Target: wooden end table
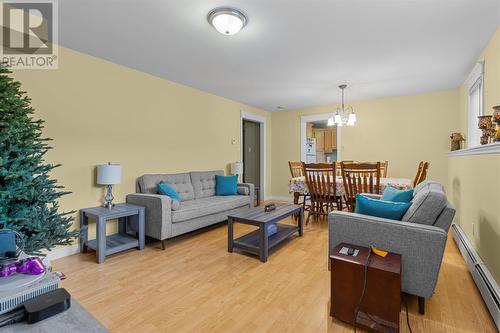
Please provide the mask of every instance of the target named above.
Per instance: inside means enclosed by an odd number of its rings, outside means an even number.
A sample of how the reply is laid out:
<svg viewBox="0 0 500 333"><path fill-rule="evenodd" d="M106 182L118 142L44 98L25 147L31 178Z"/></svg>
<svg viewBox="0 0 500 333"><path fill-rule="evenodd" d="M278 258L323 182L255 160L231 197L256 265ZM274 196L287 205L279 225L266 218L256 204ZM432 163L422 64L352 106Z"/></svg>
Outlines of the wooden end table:
<svg viewBox="0 0 500 333"><path fill-rule="evenodd" d="M103 206L83 209L80 210L80 225L81 229L80 242L80 251L85 253L89 247L97 252L97 261L99 264L104 262L106 256L132 248L144 249L145 239L145 208L141 206L125 203L115 205L111 210ZM106 236L106 222L114 219L118 219L118 233ZM90 217L96 220L96 239L92 240L88 240L88 221Z"/></svg>
<svg viewBox="0 0 500 333"><path fill-rule="evenodd" d="M299 236L303 236L303 230L304 214L302 205L280 204L276 204L276 210L269 212L265 212L263 206L252 208L244 212L228 216L228 252L233 252L233 248L238 248L254 254L259 255L261 261L266 263L270 249L284 241L290 236L297 232ZM234 240L233 227L234 223L238 223L257 226L259 229L249 233ZM287 217L299 215L297 226L277 223ZM277 233L268 237L267 228L267 224L276 223L278 228Z"/></svg>
<svg viewBox="0 0 500 333"><path fill-rule="evenodd" d="M364 278L364 269L369 249L365 247L342 243L335 247L330 255L331 265L331 306L330 315L340 320L374 332L388 332L392 333L399 332L399 320L401 296L401 255L389 252L384 258L372 253L368 264L366 289L363 302L359 310L357 320L355 316L355 311L362 293ZM356 257L338 252L343 248L353 248L359 251Z"/></svg>

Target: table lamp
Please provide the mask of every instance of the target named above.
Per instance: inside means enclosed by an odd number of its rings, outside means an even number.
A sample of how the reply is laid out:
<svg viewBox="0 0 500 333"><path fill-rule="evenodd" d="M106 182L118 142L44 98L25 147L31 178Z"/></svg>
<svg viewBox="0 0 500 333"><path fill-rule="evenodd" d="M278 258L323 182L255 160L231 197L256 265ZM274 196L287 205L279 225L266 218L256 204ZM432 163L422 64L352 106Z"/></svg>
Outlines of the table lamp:
<svg viewBox="0 0 500 333"><path fill-rule="evenodd" d="M110 162L107 164L101 164L97 166L97 184L102 185L107 185L107 192L105 198L105 202L104 206L110 209L115 205L111 202L114 198L112 192L112 186L121 183L121 166L118 164L111 164Z"/></svg>
<svg viewBox="0 0 500 333"><path fill-rule="evenodd" d="M241 162L234 162L236 163L231 163L231 173L232 175L236 175L238 176L238 180L240 180L240 176L244 175L243 174L243 163Z"/></svg>

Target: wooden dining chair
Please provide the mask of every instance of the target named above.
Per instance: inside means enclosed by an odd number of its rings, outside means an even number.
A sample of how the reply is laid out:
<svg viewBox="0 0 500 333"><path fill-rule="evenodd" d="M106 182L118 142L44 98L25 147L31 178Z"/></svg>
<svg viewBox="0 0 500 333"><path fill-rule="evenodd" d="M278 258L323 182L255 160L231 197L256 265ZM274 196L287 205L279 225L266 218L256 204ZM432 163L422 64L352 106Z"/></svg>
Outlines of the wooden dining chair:
<svg viewBox="0 0 500 333"><path fill-rule="evenodd" d="M342 176L341 171L341 163L340 161L336 161L338 162L335 162L336 166L336 172L337 176ZM343 160L342 162L349 163L355 162L352 160Z"/></svg>
<svg viewBox="0 0 500 333"><path fill-rule="evenodd" d="M307 225L311 216L318 217L326 217L330 211L332 211L335 207L340 210L341 204L339 203L336 191L336 170L335 163L329 163L307 164L303 163L303 170L310 197L311 204L308 216L306 222Z"/></svg>
<svg viewBox="0 0 500 333"><path fill-rule="evenodd" d="M289 166L292 178L303 177L304 175L303 171L302 162L299 162L289 161ZM294 204L299 205L303 205L304 209L304 210L308 210L309 208L307 204L308 194L306 193L295 192L293 193L294 197Z"/></svg>
<svg viewBox="0 0 500 333"><path fill-rule="evenodd" d="M356 201L356 194L367 193L380 194L380 162L372 163L351 163L341 162L341 166L344 188L344 199L350 212L354 212Z"/></svg>
<svg viewBox="0 0 500 333"><path fill-rule="evenodd" d="M414 187L425 180L426 178L427 171L430 163L422 161L419 164L418 168L417 173L414 179L413 184Z"/></svg>
<svg viewBox="0 0 500 333"><path fill-rule="evenodd" d="M387 178L388 161L381 161L380 163L380 167L381 177L383 178Z"/></svg>

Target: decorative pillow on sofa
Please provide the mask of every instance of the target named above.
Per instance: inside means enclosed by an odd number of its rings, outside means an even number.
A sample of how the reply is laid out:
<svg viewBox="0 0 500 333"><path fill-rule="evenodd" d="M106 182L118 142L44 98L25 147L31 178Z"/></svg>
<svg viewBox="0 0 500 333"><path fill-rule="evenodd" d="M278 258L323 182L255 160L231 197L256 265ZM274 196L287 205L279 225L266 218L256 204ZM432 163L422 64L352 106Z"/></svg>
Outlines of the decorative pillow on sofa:
<svg viewBox="0 0 500 333"><path fill-rule="evenodd" d="M357 194L356 197L355 213L389 219L396 220L401 220L401 219L411 205L411 203L399 202L385 201L374 199L369 198L363 195Z"/></svg>
<svg viewBox="0 0 500 333"><path fill-rule="evenodd" d="M181 200L180 196L174 187L171 185L162 181L158 184L158 193L162 195L165 195L169 197L174 200L180 201Z"/></svg>
<svg viewBox="0 0 500 333"><path fill-rule="evenodd" d="M413 199L413 195L414 191L412 190L400 190L393 187L386 187L380 200L386 201L399 202L409 202Z"/></svg>
<svg viewBox="0 0 500 333"><path fill-rule="evenodd" d="M225 176L217 175L215 176L216 182L215 195L218 196L236 195L237 193L237 188L238 176Z"/></svg>

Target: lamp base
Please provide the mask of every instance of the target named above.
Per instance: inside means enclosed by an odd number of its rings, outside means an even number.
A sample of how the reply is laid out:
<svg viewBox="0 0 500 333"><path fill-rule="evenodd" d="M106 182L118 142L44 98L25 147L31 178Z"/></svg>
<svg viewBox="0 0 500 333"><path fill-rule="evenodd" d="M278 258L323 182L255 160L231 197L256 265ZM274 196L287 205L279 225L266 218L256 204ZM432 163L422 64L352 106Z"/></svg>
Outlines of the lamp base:
<svg viewBox="0 0 500 333"><path fill-rule="evenodd" d="M112 192L112 185L107 185L107 192L105 198L105 204L102 206L107 208L109 209L112 209L115 205L112 201L114 198Z"/></svg>

